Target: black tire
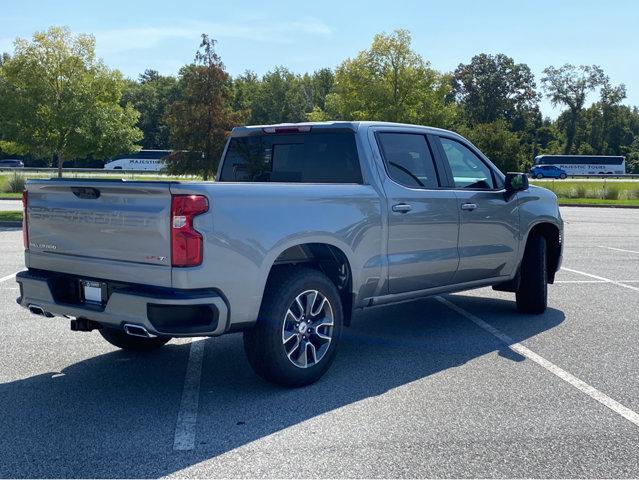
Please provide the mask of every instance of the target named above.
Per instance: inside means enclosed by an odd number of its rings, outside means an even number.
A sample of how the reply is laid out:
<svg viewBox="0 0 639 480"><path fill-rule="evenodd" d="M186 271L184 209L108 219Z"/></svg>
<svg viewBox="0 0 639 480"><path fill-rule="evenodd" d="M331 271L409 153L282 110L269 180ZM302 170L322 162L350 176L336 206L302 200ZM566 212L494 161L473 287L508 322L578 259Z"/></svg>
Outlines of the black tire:
<svg viewBox="0 0 639 480"><path fill-rule="evenodd" d="M99 331L102 337L111 344L121 349L133 351L149 351L157 349L166 344L171 338L169 337L156 337L146 338L129 335L122 330L115 329L113 328L103 327L99 329Z"/></svg>
<svg viewBox="0 0 639 480"><path fill-rule="evenodd" d="M562 180L567 178L567 175L562 173L559 178L562 179Z"/></svg>
<svg viewBox="0 0 639 480"><path fill-rule="evenodd" d="M543 174L537 174L535 177L535 178L540 179L544 178L543 177Z"/></svg>
<svg viewBox="0 0 639 480"><path fill-rule="evenodd" d="M544 312L547 306L547 273L546 250L546 241L544 237L540 235L534 235L528 239L521 267L520 276L520 284L516 294L516 301L518 310L525 313L540 314Z"/></svg>
<svg viewBox="0 0 639 480"><path fill-rule="evenodd" d="M272 275L267 285L259 317L255 326L244 332L244 348L249 362L254 371L265 380L287 387L301 387L315 382L328 370L334 359L343 324L343 311L340 297L337 289L331 280L321 272L307 268L285 268ZM291 323L291 317L287 317L287 312L294 309L296 298L308 291L316 291L328 301L328 308L332 315L332 326L321 326L331 330L323 330L323 334L331 336L331 340L316 363L303 367L296 365L293 359L289 358L283 339L285 322ZM301 348L304 344L304 364L309 360L306 344L311 342L312 328L309 328L310 334L301 341L301 332L292 337L293 344L297 342L299 355L292 356L302 358ZM316 358L323 347L311 347ZM316 328L314 342L320 339ZM314 305L315 297L311 303L311 311ZM300 308L302 320L304 315Z"/></svg>

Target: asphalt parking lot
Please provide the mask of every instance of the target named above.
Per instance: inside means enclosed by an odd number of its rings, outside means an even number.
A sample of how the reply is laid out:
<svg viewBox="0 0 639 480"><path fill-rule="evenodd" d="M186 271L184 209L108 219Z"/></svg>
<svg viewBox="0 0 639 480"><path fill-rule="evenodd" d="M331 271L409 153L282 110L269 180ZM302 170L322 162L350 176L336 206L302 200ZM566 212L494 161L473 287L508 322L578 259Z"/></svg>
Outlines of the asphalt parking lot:
<svg viewBox="0 0 639 480"><path fill-rule="evenodd" d="M335 365L319 383L303 389L285 390L256 379L244 357L239 333L216 339L173 341L160 351L144 354L124 353L107 344L97 333L71 333L67 320L37 318L14 304L19 290L11 276L23 266L21 230L3 229L0 239L0 477L343 477L639 477L639 238L639 209L561 208L566 222L564 268L549 291L549 309L541 317L517 314L511 294L484 289L375 310L356 318L345 334Z"/></svg>
<svg viewBox="0 0 639 480"><path fill-rule="evenodd" d="M22 210L22 201L20 200L6 200L2 199L1 201L0 199L0 211L18 211Z"/></svg>

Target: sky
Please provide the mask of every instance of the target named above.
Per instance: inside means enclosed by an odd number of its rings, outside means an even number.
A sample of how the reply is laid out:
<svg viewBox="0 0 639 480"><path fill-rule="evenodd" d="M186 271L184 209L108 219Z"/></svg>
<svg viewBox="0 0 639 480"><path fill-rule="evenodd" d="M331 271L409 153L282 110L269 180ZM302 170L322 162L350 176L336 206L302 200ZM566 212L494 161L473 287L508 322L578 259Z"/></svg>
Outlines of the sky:
<svg viewBox="0 0 639 480"><path fill-rule="evenodd" d="M548 65L560 66L566 63L600 65L615 84L625 83L628 93L626 104L639 106L639 0L599 1L549 0L407 1L346 0L294 1L272 1L154 0L64 1L0 0L0 51L12 51L15 37L30 38L33 33L53 25L70 27L74 33L91 33L96 37L96 52L109 67L118 69L133 79L149 67L165 74L176 74L181 66L192 61L202 32L219 41L217 49L230 74L237 75L249 69L261 75L279 64L299 73L335 66L369 46L375 34L401 28L408 29L413 37L413 48L438 70L450 72L479 53L502 53L530 66L539 85L542 71ZM544 99L541 106L543 115L555 117L560 111ZM596 95L591 95L589 101L596 101Z"/></svg>

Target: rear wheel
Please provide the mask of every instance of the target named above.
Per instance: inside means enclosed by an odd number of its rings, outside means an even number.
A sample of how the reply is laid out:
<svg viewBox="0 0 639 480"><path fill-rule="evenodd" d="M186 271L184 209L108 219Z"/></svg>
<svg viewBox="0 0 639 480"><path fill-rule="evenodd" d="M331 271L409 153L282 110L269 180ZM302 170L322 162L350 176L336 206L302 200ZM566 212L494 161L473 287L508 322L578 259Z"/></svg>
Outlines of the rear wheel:
<svg viewBox="0 0 639 480"><path fill-rule="evenodd" d="M102 337L111 344L121 349L135 351L149 351L157 349L161 347L171 339L170 337L151 337L149 338L133 336L128 334L122 330L107 327L103 327L99 329L99 331Z"/></svg>
<svg viewBox="0 0 639 480"><path fill-rule="evenodd" d="M544 237L540 235L534 235L528 239L521 267L520 276L520 284L516 294L516 301L518 310L525 313L530 313L539 314L544 312L547 306L547 273L546 250L546 241Z"/></svg>
<svg viewBox="0 0 639 480"><path fill-rule="evenodd" d="M244 332L244 348L250 364L256 373L267 381L290 387L297 387L307 385L316 381L328 370L334 359L342 327L343 317L341 301L337 289L331 280L323 274L315 270L305 268L292 270L283 270L272 276L268 283L258 321L253 328Z"/></svg>
<svg viewBox="0 0 639 480"><path fill-rule="evenodd" d="M562 179L566 179L567 177L568 176L564 173L560 174L559 178Z"/></svg>
<svg viewBox="0 0 639 480"><path fill-rule="evenodd" d="M544 178L543 177L543 174L537 174L535 177L535 178L540 179Z"/></svg>

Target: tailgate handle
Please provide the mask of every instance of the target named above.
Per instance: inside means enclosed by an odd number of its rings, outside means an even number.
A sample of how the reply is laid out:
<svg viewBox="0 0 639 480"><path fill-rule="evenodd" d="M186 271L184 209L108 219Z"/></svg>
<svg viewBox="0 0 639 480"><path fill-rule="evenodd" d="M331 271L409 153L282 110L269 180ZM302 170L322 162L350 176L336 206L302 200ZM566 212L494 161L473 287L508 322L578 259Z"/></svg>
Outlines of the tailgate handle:
<svg viewBox="0 0 639 480"><path fill-rule="evenodd" d="M81 199L96 199L100 197L100 192L98 189L90 187L71 187L73 194L77 197Z"/></svg>

